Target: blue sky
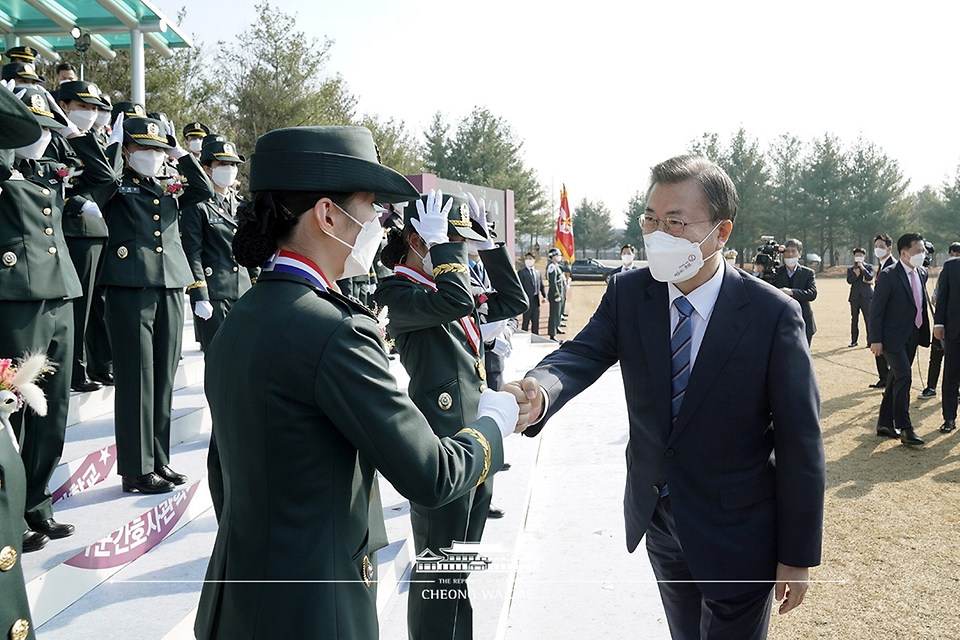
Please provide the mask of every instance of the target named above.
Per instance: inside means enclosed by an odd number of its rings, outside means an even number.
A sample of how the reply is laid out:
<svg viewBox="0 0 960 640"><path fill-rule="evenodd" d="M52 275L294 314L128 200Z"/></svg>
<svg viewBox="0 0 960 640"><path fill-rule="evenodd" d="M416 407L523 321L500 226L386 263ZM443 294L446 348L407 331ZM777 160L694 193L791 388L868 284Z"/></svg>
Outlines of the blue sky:
<svg viewBox="0 0 960 640"><path fill-rule="evenodd" d="M524 141L525 157L548 190L566 183L572 200L603 199L618 224L631 194L645 189L650 165L684 151L689 142L706 131L717 132L725 142L742 125L765 146L783 132L807 139L830 132L849 145L861 134L898 160L913 189L953 176L960 161L956 35L960 5L923 0L906 4L814 0L791 4L741 0L644 3L602 0L580 3L491 0L470 3L447 0L283 0L273 5L297 16L298 28L314 37L335 39L329 69L342 74L359 100L359 110L403 119L415 133L423 130L438 110L454 121L478 104L505 118ZM218 41L242 33L255 19L254 0L153 0L172 19L182 5L188 8L183 28L212 50Z"/></svg>

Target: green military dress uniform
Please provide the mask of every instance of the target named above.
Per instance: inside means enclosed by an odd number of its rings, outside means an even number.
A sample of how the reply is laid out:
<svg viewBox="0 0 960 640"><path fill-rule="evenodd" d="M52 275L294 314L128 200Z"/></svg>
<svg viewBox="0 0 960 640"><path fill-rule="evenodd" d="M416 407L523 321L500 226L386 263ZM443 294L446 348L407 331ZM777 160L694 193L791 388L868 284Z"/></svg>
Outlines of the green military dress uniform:
<svg viewBox="0 0 960 640"><path fill-rule="evenodd" d="M110 230L98 282L106 288L105 316L112 351L115 382L115 426L119 476L137 477L151 473L169 463L170 431L174 377L181 353L184 302L183 289L194 281L181 242L179 222L180 209L210 198L214 192L195 158L188 153L179 162L180 170L189 177L189 184L177 198L154 179L145 178L129 168L124 169L121 179L98 191L96 195ZM131 118L124 122L125 136L132 131L148 131L135 135L161 137L159 122L146 118ZM118 145L109 147L112 154L121 152Z"/></svg>
<svg viewBox="0 0 960 640"><path fill-rule="evenodd" d="M561 317L563 305L563 293L565 281L563 272L558 264L551 261L546 270L548 285L549 317L548 322L548 335L551 339L555 338L560 328Z"/></svg>
<svg viewBox="0 0 960 640"><path fill-rule="evenodd" d="M22 462L2 424L0 424L0 633L2 637L20 640L34 638L31 615L26 594L21 559L22 555L23 519L26 489L26 479Z"/></svg>
<svg viewBox="0 0 960 640"><path fill-rule="evenodd" d="M501 435L490 417L463 424L445 440L438 440L408 397L397 389L374 316L341 294L321 292L306 279L293 274L264 271L255 286L231 310L206 355L205 391L213 414L213 430L220 447L225 498L217 538L202 591L195 630L199 639L222 638L372 639L378 637L375 588L371 581L377 561L368 548L373 524L382 525L382 513L371 516L370 499L376 468L410 500L435 506L464 493L502 465Z"/></svg>
<svg viewBox="0 0 960 640"><path fill-rule="evenodd" d="M389 307L389 329L404 367L410 375L409 396L426 417L438 437L450 437L476 416L481 392L487 388L482 340L479 336L477 304L471 291L465 242L434 245L429 252L434 265L433 276L438 291L399 275L386 278L380 283L374 296L378 305ZM439 508L411 499L411 519L417 555L428 549L438 555L454 541L479 542L487 518L492 492L492 482L488 480L473 491ZM421 573L413 569L408 597L408 627L410 639L472 638L472 607L468 598L448 600L424 599L423 591L436 587L437 574ZM506 249L502 248L479 252L493 288L486 301L488 323L516 316L529 306ZM477 327L477 347L472 347L461 319L465 317ZM443 573L444 578L465 579L467 574Z"/></svg>
<svg viewBox="0 0 960 640"><path fill-rule="evenodd" d="M37 160L16 159L4 152L7 161L0 163L0 319L0 354L16 354L43 351L58 369L39 383L47 398L49 412L42 417L30 412L19 412L10 419L20 441L27 481L27 492L25 517L28 524L35 524L53 517L48 483L59 462L64 442L70 389L70 364L73 353L73 318L71 300L82 293L63 233L62 220L64 186L62 177L57 174L58 163L48 157ZM113 178L115 174L91 134L71 139L69 146L79 154L85 167L77 189L88 189ZM44 106L48 104L42 91L29 88L21 99L37 116L43 126L63 126Z"/></svg>

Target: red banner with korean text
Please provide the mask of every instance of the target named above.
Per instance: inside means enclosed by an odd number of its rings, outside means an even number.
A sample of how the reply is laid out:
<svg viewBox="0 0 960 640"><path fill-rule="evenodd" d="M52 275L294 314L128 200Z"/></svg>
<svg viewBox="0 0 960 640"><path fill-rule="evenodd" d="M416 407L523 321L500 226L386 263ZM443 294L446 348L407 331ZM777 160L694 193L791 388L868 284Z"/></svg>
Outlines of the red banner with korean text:
<svg viewBox="0 0 960 640"><path fill-rule="evenodd" d="M560 209L555 237L554 246L559 249L564 259L570 262L574 261L574 238L572 218L569 207L567 191L564 184L561 191Z"/></svg>

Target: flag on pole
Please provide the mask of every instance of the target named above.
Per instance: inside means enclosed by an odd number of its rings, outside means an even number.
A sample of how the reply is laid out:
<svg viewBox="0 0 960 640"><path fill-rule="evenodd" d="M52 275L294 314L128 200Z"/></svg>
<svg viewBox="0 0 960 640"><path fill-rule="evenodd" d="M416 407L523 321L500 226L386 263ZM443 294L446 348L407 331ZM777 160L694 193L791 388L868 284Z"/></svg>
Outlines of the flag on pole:
<svg viewBox="0 0 960 640"><path fill-rule="evenodd" d="M565 185L563 185L561 193L560 208L554 244L555 247L559 249L564 259L571 262L574 261L574 236L572 219L568 202L568 197Z"/></svg>

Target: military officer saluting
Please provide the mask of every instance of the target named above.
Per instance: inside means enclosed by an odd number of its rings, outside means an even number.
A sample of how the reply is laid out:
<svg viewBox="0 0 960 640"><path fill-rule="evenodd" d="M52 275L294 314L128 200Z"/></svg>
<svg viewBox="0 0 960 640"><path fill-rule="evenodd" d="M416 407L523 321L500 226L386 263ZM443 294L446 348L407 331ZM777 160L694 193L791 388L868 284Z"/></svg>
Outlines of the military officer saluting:
<svg viewBox="0 0 960 640"><path fill-rule="evenodd" d="M239 164L246 161L238 153L234 144L217 135L206 136L200 160L201 166L212 182L215 196L205 201L182 209L181 222L184 249L195 281L187 289L195 315L194 322L202 351L206 349L231 307L255 280L258 269L249 269L240 266L233 256L232 242L238 228L237 209L245 201L232 186L235 182Z"/></svg>
<svg viewBox="0 0 960 640"><path fill-rule="evenodd" d="M184 126L183 131L183 136L187 143L188 150L198 159L200 159L203 147L205 137L211 134L210 128L202 123L195 121Z"/></svg>
<svg viewBox="0 0 960 640"><path fill-rule="evenodd" d="M30 529L24 535L24 550L33 551L43 547L51 539L72 535L74 527L54 521L48 483L59 462L63 448L69 399L70 364L73 353L73 320L71 300L81 294L81 287L64 238L62 226L63 195L69 170L56 160L44 156L55 135L62 154L85 167L74 188L87 189L114 179L117 174L107 163L102 151L91 135L81 135L62 113L44 89L32 86L17 89L21 101L44 129L37 142L15 149L15 156L0 165L0 354L46 353L57 368L55 373L44 378L41 385L47 397L49 410L44 417L26 411L13 416L13 427L20 439L27 481L25 521Z"/></svg>
<svg viewBox="0 0 960 640"><path fill-rule="evenodd" d="M183 288L193 282L180 239L179 209L212 197L214 191L194 157L178 147L170 125L166 130L159 121L144 117L128 117L112 131L110 152L123 154L125 165L121 179L98 191L96 195L110 230L98 282L106 287L105 315L111 344L115 382L115 426L119 472L124 492L159 493L171 491L188 479L169 468L170 429L174 378L181 351L183 315ZM156 177L168 153L179 156L179 169L189 177L189 185L178 191L162 188Z"/></svg>

